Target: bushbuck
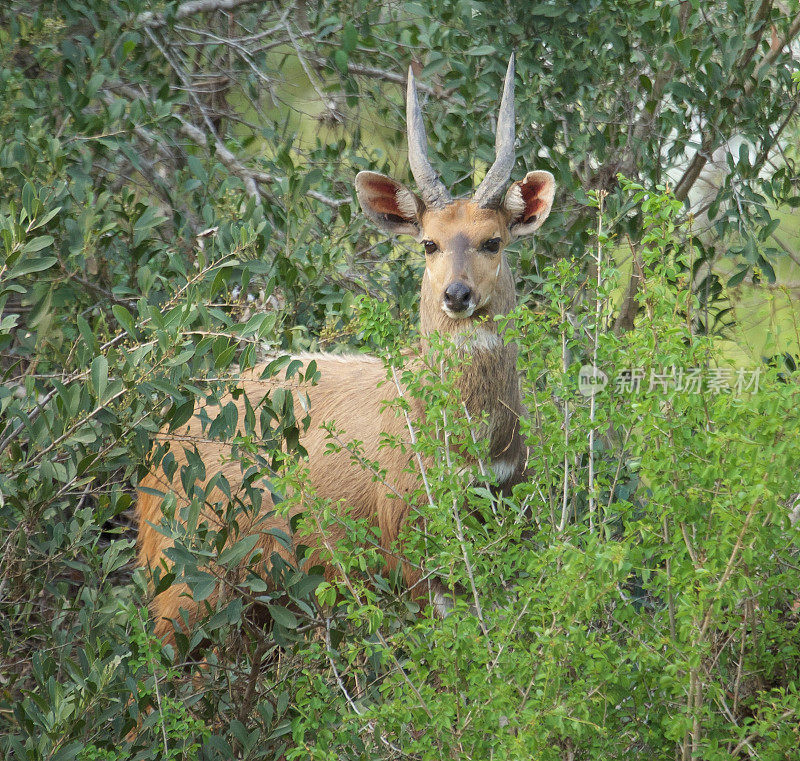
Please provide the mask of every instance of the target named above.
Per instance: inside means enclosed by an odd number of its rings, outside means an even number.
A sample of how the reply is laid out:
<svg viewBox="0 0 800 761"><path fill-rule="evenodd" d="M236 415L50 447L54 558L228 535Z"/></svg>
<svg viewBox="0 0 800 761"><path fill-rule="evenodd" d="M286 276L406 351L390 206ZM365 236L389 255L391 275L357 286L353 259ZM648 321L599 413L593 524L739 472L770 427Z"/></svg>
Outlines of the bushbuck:
<svg viewBox="0 0 800 761"><path fill-rule="evenodd" d="M549 214L554 194L554 178L548 171L534 171L507 187L514 162L514 58L512 54L506 74L496 132L496 159L471 199L453 199L428 161L425 131L413 73L409 69L406 106L409 163L420 194L381 174L365 171L355 177L355 188L363 211L381 230L413 237L424 249L425 265L420 298L422 351L434 332L451 341L458 370L455 389L472 420L485 420L477 434L488 439L488 457L499 487L509 487L519 480L525 464L525 447L518 428L523 411L516 365L517 348L503 340L495 316L504 315L515 306L515 284L503 250L510 240L534 233ZM296 408L309 403L310 424L299 438L308 456L309 480L318 496L331 499L346 514L380 528L380 545L390 568L401 562L405 582L418 596L422 587L441 601L444 588L424 578L418 565L403 563L396 550L398 536L414 505L402 497L417 488L419 473L411 472L409 449L380 446L387 435L408 443L413 427L424 416L423 401L409 398L410 412L405 416L385 404L404 392L399 384L388 382L383 361L366 355L342 356L322 353L297 357L304 362L315 361L320 377L315 385L260 378L262 367L243 374L236 384L254 404L276 387L291 388ZM157 466L143 480L138 502L140 562L151 571L165 562L165 551L173 542L156 528L162 520L162 498L157 492L175 491L179 508L188 504L178 476L170 481ZM162 441L169 441L179 468L187 462L184 446L197 449L209 477L221 471L233 491L243 482L240 464L231 458L231 447L207 437L198 415L181 432L161 434ZM197 617L199 605L191 598L186 584L175 584L156 596L154 606L157 635L171 639L182 607L190 623ZM265 494L260 514L250 524L267 564L275 554L296 565L294 553L275 538L275 528L290 534L290 517L266 513L275 507ZM324 550L340 541L344 531L336 525L292 537L294 542L313 549L305 562L324 565L328 578L337 575ZM326 452L330 439L322 424L333 421L343 442L363 442L361 456L385 471L385 478L375 479L373 470L357 464L349 451ZM242 394L231 396L238 407L241 422L245 409ZM206 497L212 501L224 499L218 490ZM207 519L213 527L214 515L208 510ZM248 526L240 526L240 535L249 533Z"/></svg>

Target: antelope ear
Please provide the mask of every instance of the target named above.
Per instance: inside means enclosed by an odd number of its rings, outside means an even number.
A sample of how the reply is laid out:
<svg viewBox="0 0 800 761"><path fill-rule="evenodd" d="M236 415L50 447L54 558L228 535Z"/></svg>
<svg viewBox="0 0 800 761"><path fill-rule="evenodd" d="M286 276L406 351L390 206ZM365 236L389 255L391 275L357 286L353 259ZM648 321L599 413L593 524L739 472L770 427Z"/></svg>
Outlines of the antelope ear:
<svg viewBox="0 0 800 761"><path fill-rule="evenodd" d="M555 183L553 175L546 171L533 171L528 173L522 181L515 182L509 187L503 202L503 207L509 216L509 228L513 239L529 235L539 228L550 213L554 196Z"/></svg>
<svg viewBox="0 0 800 761"><path fill-rule="evenodd" d="M361 206L366 216L380 228L393 234L407 234L419 240L421 235L420 218L425 209L424 203L412 192L396 181L382 174L362 170L355 178L355 188Z"/></svg>

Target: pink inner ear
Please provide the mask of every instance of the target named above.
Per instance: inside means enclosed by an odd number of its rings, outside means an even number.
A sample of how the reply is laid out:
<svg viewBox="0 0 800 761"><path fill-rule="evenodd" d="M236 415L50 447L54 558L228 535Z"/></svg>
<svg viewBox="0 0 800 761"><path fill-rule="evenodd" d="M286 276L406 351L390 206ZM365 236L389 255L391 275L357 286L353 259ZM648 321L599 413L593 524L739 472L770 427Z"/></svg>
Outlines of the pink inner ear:
<svg viewBox="0 0 800 761"><path fill-rule="evenodd" d="M536 216L546 203L535 196L530 197L525 197L525 210L523 218L523 221L526 222L532 217Z"/></svg>
<svg viewBox="0 0 800 761"><path fill-rule="evenodd" d="M405 215L401 213L397 201L397 186L390 182L377 179L369 181L369 201L374 210L378 213L388 214L405 218Z"/></svg>

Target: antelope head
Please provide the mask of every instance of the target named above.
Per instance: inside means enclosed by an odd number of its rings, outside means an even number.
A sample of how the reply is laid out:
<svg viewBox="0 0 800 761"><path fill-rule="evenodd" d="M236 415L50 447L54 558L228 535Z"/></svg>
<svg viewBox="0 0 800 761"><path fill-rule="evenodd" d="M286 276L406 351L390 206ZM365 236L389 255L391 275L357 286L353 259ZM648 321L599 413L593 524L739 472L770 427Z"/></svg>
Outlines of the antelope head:
<svg viewBox="0 0 800 761"><path fill-rule="evenodd" d="M554 178L548 171L534 171L507 187L515 160L514 91L515 61L512 53L505 79L496 132L496 159L471 199L453 199L428 161L426 136L413 73L409 68L406 105L409 163L420 194L415 193L390 177L374 172L359 172L355 181L358 198L365 213L378 227L393 234L408 234L424 246L426 267L422 283L421 328L424 334L434 330L453 332L466 320L508 312L515 303L514 281L507 264L504 249L511 240L531 234L539 228L550 212L554 195Z"/></svg>

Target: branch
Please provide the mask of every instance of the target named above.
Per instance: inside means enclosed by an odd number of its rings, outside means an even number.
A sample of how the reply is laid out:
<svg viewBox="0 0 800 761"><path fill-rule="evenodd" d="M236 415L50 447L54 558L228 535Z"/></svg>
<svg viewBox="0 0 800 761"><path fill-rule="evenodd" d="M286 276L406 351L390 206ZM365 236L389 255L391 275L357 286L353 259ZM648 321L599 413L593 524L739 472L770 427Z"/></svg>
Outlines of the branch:
<svg viewBox="0 0 800 761"><path fill-rule="evenodd" d="M240 6L259 3L263 4L263 0L190 0L179 5L173 15L168 18L172 20L179 20L196 14L223 11L230 11ZM168 20L164 14L151 11L139 13L135 20L136 25L154 28L166 25Z"/></svg>
<svg viewBox="0 0 800 761"><path fill-rule="evenodd" d="M242 164L230 150L216 137L212 137L217 156L226 168L241 179L249 196L255 197L260 203L261 195L257 187L254 173ZM179 132L197 144L205 147L209 141L206 133L176 114L172 114L180 123Z"/></svg>
<svg viewBox="0 0 800 761"><path fill-rule="evenodd" d="M739 63L737 68L742 71L749 63L757 51L763 37L764 33L768 26L767 22L773 5L773 0L762 0L761 4L753 20L753 26L755 26L755 34L753 42L744 57Z"/></svg>
<svg viewBox="0 0 800 761"><path fill-rule="evenodd" d="M59 263L63 271L67 278L76 282L96 295L101 296L106 300L114 304L121 305L128 309L135 306L136 301L133 299L121 299L116 297L112 292L107 290L98 284L91 281L81 275L76 271L71 271L59 256Z"/></svg>
<svg viewBox="0 0 800 761"><path fill-rule="evenodd" d="M769 139L769 145L763 148L761 152L756 158L751 167L751 171L757 176L763 166L769 158L772 148L778 146L778 139L790 122L800 106L800 101L795 101L780 126L772 136L768 134L764 140L765 144ZM679 226L685 223L692 214L696 219L708 211L715 201L712 200L707 202L697 210L692 211L688 211L676 221ZM780 246L788 253L790 257L793 256L790 250L782 243L778 241ZM800 265L800 261L795 262ZM774 234L771 237L775 238Z"/></svg>
<svg viewBox="0 0 800 761"><path fill-rule="evenodd" d="M233 174L241 179L248 194L260 200L261 196L258 186L274 184L282 179L262 171L245 167L216 135L210 136L175 112L171 114L180 124L179 132L194 143L205 148L209 142L213 142L216 153L222 163ZM350 203L350 199L337 199L315 190L309 190L306 195L334 209ZM138 127L134 129L137 135L160 153L168 155L162 143L155 134ZM113 89L132 99L139 99L144 95L125 85L114 85ZM104 99L109 104L114 101L110 96Z"/></svg>
<svg viewBox="0 0 800 761"><path fill-rule="evenodd" d="M757 65L752 76L743 87L741 96L736 100L739 102L750 97L757 87L760 75L763 71L774 63L782 51L797 35L800 31L800 13L793 20L785 35L775 43ZM675 188L674 195L681 201L685 200L709 159L714 145L714 139L711 134L707 134L702 137L701 148L695 154Z"/></svg>
<svg viewBox="0 0 800 761"><path fill-rule="evenodd" d="M635 319L639 306L637 299L640 284L643 277L643 270L641 261L629 237L628 242L632 255L632 266L631 273L625 297L613 327L613 334L618 335L633 328Z"/></svg>
<svg viewBox="0 0 800 761"><path fill-rule="evenodd" d="M349 73L392 83L405 87L407 79L406 74L380 68L353 63L348 63L347 68ZM451 90L433 87L417 80L416 84L418 90L438 99L455 102ZM308 58L318 70L329 71L329 65L325 58L307 54Z"/></svg>
<svg viewBox="0 0 800 761"><path fill-rule="evenodd" d="M269 185L281 181L278 177L262 171L248 168L238 160L234 154L218 139L214 139L216 153L220 160L231 172L242 180L249 195L254 196L260 200L258 185ZM203 146L207 144L206 134L194 125L188 122L179 116L175 115L181 124L180 132L197 144ZM314 190L308 190L307 195L333 208L351 203L349 199L336 199Z"/></svg>
<svg viewBox="0 0 800 761"><path fill-rule="evenodd" d="M321 102L335 121L339 122L343 121L341 115L337 113L334 100L326 96L308 64L291 30L290 24L286 23L284 28L289 37L298 59L310 83L317 94Z"/></svg>
<svg viewBox="0 0 800 761"><path fill-rule="evenodd" d="M399 73L388 70L358 64L348 63L348 71L352 74L360 75L398 84L405 87L407 78L405 73ZM449 99L449 94L417 80L416 83L418 90L439 98Z"/></svg>

